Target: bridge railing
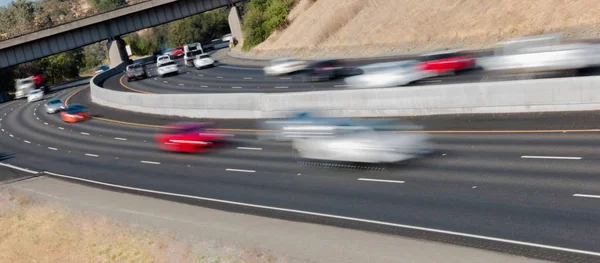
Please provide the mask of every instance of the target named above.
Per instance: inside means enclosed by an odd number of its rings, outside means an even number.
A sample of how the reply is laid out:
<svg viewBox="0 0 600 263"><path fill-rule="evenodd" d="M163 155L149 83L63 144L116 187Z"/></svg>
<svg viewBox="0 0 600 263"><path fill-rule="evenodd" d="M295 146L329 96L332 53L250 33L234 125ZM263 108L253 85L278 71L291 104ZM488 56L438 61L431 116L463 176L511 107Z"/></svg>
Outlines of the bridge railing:
<svg viewBox="0 0 600 263"><path fill-rule="evenodd" d="M124 2L125 4L117 6L113 9L102 11L97 11L89 13L87 15L66 20L51 24L51 25L34 28L27 30L21 30L13 32L7 32L0 35L0 42L41 31L48 29L75 22L81 20L96 16L98 16L124 8L130 7L139 4L146 2L153 1L151 0L132 0Z"/></svg>

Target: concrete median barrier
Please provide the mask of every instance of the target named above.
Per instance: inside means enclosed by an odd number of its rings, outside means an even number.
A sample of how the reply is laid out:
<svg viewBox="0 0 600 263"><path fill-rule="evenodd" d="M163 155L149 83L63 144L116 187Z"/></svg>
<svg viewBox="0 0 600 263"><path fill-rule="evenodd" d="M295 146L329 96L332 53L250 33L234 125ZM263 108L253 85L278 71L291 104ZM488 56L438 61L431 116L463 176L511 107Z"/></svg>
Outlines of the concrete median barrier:
<svg viewBox="0 0 600 263"><path fill-rule="evenodd" d="M124 66L120 66L96 76L90 81L92 101L101 105L131 111L155 114L201 118L241 118L252 119L281 117L300 110L316 110L326 116L339 117L379 117L452 114L571 111L600 110L600 76L569 78L513 81L405 87L380 89L366 89L285 93L246 93L224 94L146 94L115 91L101 88L103 80L120 72Z"/></svg>

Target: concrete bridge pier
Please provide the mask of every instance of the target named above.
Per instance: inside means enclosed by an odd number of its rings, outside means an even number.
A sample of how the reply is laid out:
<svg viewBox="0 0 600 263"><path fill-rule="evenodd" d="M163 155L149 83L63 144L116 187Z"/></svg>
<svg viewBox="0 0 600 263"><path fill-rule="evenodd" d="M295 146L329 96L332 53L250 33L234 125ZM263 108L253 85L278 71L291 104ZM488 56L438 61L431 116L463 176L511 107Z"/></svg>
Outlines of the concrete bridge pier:
<svg viewBox="0 0 600 263"><path fill-rule="evenodd" d="M228 22L233 39L234 38L238 40L237 47L241 48L243 45L244 38L243 36L241 18L239 14L238 8L234 5L231 5L229 8Z"/></svg>
<svg viewBox="0 0 600 263"><path fill-rule="evenodd" d="M118 36L108 40L108 49L110 64L110 68L116 67L117 66L123 62L125 62L129 60L129 56L128 56L126 48L126 42Z"/></svg>

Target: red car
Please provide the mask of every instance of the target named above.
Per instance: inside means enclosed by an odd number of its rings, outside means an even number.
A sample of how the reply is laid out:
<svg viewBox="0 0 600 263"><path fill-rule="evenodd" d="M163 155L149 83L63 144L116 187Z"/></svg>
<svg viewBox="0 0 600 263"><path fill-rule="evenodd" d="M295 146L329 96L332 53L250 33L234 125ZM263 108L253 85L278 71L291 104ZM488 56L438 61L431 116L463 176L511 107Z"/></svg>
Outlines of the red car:
<svg viewBox="0 0 600 263"><path fill-rule="evenodd" d="M73 123L83 121L90 119L90 115L88 114L87 110L84 106L77 104L72 104L74 105L69 105L65 110L61 112L61 119L66 122L69 123Z"/></svg>
<svg viewBox="0 0 600 263"><path fill-rule="evenodd" d="M165 55L169 55L170 58L173 59L181 57L184 55L184 50L182 46L179 46L172 49L168 49L164 54Z"/></svg>
<svg viewBox="0 0 600 263"><path fill-rule="evenodd" d="M452 52L446 53L440 53L427 56L429 57L428 61L422 62L419 65L420 70L429 71L439 74L451 73L472 68L476 65L476 61L475 57L464 55L460 55L456 53Z"/></svg>
<svg viewBox="0 0 600 263"><path fill-rule="evenodd" d="M179 123L171 125L155 136L155 139L159 148L166 151L183 152L189 153L198 152L205 152L212 148L219 146L224 145L229 135L225 133L207 129L213 126L211 123Z"/></svg>

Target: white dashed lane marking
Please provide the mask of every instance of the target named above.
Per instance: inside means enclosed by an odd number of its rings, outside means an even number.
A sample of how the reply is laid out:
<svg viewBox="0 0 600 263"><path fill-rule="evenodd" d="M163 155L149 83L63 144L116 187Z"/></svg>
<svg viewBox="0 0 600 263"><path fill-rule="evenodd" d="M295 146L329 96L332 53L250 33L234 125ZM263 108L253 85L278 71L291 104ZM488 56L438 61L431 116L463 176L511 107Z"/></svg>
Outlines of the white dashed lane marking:
<svg viewBox="0 0 600 263"><path fill-rule="evenodd" d="M140 161L141 163L150 164L156 164L157 165L161 163L159 162L145 161Z"/></svg>
<svg viewBox="0 0 600 263"><path fill-rule="evenodd" d="M30 144L32 142L25 140L24 141L25 143Z"/></svg>
<svg viewBox="0 0 600 263"><path fill-rule="evenodd" d="M244 77L243 79L247 80L251 80L253 78L249 77Z"/></svg>
<svg viewBox="0 0 600 263"><path fill-rule="evenodd" d="M556 156L521 156L522 159L554 159L571 160L580 160L583 158L581 157L574 157Z"/></svg>
<svg viewBox="0 0 600 263"><path fill-rule="evenodd" d="M114 139L116 140L120 140L125 141L128 139L124 138L115 137Z"/></svg>
<svg viewBox="0 0 600 263"><path fill-rule="evenodd" d="M357 180L362 181L378 182L389 183L396 183L401 184L405 183L405 181L387 180L376 179L364 178L360 178Z"/></svg>
<svg viewBox="0 0 600 263"><path fill-rule="evenodd" d="M227 168L226 171L239 172L249 173L253 173L257 171L254 170L249 170L237 169L233 169Z"/></svg>
<svg viewBox="0 0 600 263"><path fill-rule="evenodd" d="M94 157L99 157L99 155L86 153L85 155L87 156Z"/></svg>
<svg viewBox="0 0 600 263"><path fill-rule="evenodd" d="M54 150L55 151L59 149L52 147L48 147L49 150Z"/></svg>
<svg viewBox="0 0 600 263"><path fill-rule="evenodd" d="M275 89L286 89L289 87L285 86L278 86L280 87L275 87Z"/></svg>
<svg viewBox="0 0 600 263"><path fill-rule="evenodd" d="M64 130L64 128L62 127L58 127L58 129Z"/></svg>
<svg viewBox="0 0 600 263"><path fill-rule="evenodd" d="M246 147L237 147L237 149L244 150L254 150L258 151L262 150L262 148Z"/></svg>
<svg viewBox="0 0 600 263"><path fill-rule="evenodd" d="M90 134L85 132L81 132L82 135L88 135L89 137Z"/></svg>

